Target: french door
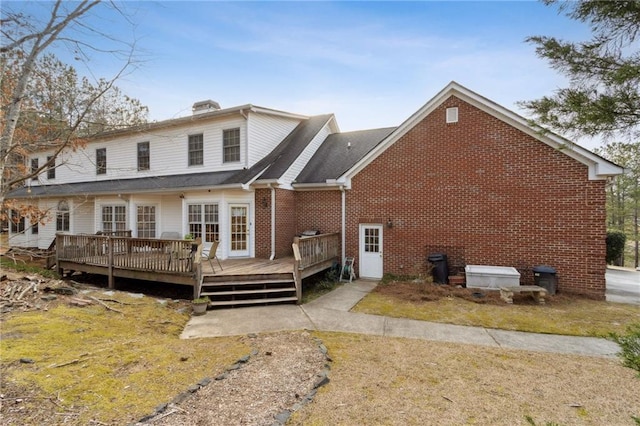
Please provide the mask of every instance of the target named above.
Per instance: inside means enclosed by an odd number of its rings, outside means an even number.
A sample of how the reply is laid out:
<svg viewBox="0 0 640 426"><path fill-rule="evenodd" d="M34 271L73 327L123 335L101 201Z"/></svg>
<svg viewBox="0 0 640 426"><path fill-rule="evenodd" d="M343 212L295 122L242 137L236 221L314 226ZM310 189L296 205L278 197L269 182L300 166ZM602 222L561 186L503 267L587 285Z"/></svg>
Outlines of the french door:
<svg viewBox="0 0 640 426"><path fill-rule="evenodd" d="M229 207L229 227L230 225L229 234L230 237L229 242L229 257L245 257L249 256L249 204L231 204Z"/></svg>

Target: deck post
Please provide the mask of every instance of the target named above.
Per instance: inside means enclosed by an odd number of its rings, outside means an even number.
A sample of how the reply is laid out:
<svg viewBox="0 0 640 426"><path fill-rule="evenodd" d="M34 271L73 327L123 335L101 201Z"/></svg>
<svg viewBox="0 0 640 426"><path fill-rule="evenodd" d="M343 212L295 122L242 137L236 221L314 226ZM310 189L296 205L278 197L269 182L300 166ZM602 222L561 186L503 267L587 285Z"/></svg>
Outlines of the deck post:
<svg viewBox="0 0 640 426"><path fill-rule="evenodd" d="M62 278L64 273L63 269L60 265L60 257L59 255L61 250L63 246L63 241L58 241L59 239L62 240L62 236L59 234L57 232L55 237L56 245L55 243L56 249L55 253L56 259L56 266L59 277Z"/></svg>
<svg viewBox="0 0 640 426"><path fill-rule="evenodd" d="M294 270L293 272L296 290L297 303L299 304L301 302L302 294L302 282L300 269L301 257L298 243L300 238L296 237L292 246L294 257Z"/></svg>
<svg viewBox="0 0 640 426"><path fill-rule="evenodd" d="M114 254L113 256L114 247L113 240L111 236L107 236L108 258L108 289L114 289L115 285L113 272Z"/></svg>

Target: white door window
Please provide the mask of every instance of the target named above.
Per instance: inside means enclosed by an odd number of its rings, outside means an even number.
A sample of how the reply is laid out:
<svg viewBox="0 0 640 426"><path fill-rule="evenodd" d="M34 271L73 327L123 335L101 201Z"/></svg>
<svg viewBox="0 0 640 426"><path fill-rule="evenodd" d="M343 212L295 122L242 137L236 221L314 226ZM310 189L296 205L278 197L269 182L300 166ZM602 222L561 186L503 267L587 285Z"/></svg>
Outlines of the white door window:
<svg viewBox="0 0 640 426"><path fill-rule="evenodd" d="M229 255L232 257L238 257L249 256L249 206L246 204L234 204L230 206L230 225L229 240L230 248Z"/></svg>
<svg viewBox="0 0 640 426"><path fill-rule="evenodd" d="M383 275L383 225L360 225L359 247L359 276L365 278L380 279Z"/></svg>

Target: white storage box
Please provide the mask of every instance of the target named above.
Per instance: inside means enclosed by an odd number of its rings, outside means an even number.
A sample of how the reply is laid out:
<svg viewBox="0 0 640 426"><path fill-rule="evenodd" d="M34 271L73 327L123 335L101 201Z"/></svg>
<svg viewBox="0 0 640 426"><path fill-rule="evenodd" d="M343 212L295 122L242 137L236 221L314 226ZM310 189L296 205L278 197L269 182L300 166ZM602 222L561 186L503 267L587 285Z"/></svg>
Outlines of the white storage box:
<svg viewBox="0 0 640 426"><path fill-rule="evenodd" d="M498 289L502 287L520 286L520 274L515 268L511 267L476 265L468 265L465 267L466 281L466 287L471 288Z"/></svg>

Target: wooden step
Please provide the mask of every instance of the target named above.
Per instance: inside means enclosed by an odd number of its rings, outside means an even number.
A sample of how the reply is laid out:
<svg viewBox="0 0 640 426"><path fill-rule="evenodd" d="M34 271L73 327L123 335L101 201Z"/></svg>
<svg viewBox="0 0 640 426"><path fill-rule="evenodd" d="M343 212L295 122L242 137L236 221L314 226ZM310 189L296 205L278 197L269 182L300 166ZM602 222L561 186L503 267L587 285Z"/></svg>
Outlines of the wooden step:
<svg viewBox="0 0 640 426"><path fill-rule="evenodd" d="M237 286L248 285L259 285L263 284L267 285L274 284L291 284L296 282L292 279L273 279L269 280L260 280L228 281L221 281L209 282L205 280L202 285L204 287L228 286L232 286L237 285Z"/></svg>
<svg viewBox="0 0 640 426"><path fill-rule="evenodd" d="M290 288L273 288L267 289L245 290L228 291L212 292L201 292L201 296L218 296L237 295L260 294L276 293L289 292L295 292L295 288L288 287Z"/></svg>
<svg viewBox="0 0 640 426"><path fill-rule="evenodd" d="M293 279L293 273L274 273L272 274L258 274L250 275L252 274L229 275L203 274L203 282L216 282L249 281L253 281L262 280L266 281L271 280L284 280L284 281Z"/></svg>
<svg viewBox="0 0 640 426"><path fill-rule="evenodd" d="M208 306L228 306L237 305L260 304L282 303L287 302L293 302L297 301L297 297L294 296L290 297L273 298L253 299L244 299L228 301L211 301Z"/></svg>

